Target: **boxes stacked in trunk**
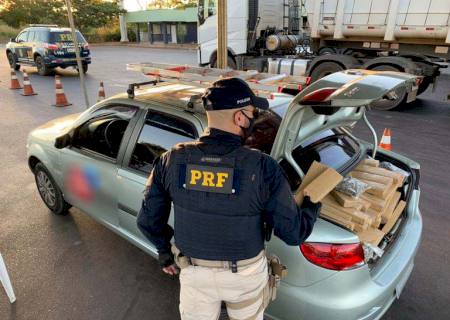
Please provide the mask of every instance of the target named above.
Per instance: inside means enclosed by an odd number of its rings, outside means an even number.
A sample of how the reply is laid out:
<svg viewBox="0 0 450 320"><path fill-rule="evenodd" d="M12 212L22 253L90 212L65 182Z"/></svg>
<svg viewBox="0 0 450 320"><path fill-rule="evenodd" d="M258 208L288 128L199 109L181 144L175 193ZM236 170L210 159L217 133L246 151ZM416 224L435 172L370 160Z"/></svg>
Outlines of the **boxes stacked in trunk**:
<svg viewBox="0 0 450 320"><path fill-rule="evenodd" d="M406 204L401 198L401 192L397 190L403 186L405 175L379 167L379 161L371 159L366 159L348 175L369 185L371 187L358 197L353 197L347 194L334 190L322 199L322 204L321 215L325 218L333 221L354 231L359 237L362 242L369 243L377 247L383 238L394 226L404 209Z"/></svg>

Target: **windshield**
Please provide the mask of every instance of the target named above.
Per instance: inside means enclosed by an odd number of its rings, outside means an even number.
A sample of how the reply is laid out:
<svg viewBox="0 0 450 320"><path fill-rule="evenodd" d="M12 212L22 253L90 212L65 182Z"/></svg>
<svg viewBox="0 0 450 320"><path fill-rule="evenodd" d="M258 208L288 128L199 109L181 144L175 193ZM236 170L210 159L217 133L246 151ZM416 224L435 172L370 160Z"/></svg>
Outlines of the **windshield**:
<svg viewBox="0 0 450 320"><path fill-rule="evenodd" d="M50 32L50 43L73 42L73 40L72 35L70 31L53 31L55 32ZM82 35L79 31L76 31L77 39L78 43L86 43L86 41Z"/></svg>

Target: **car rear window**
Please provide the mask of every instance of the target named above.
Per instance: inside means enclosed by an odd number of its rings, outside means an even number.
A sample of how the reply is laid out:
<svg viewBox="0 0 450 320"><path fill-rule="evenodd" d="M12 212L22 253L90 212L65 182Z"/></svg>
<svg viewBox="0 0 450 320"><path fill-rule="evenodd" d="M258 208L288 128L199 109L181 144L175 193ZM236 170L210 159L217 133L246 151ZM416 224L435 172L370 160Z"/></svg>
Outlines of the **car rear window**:
<svg viewBox="0 0 450 320"><path fill-rule="evenodd" d="M359 153L359 144L352 138L338 128L324 130L308 138L295 148L292 154L295 161L299 165L303 172L307 172L314 160L336 169L341 169L351 162L354 157ZM265 153L270 154L277 133L282 119L272 111L266 111L257 119L252 135L247 139L246 144L250 147L258 149ZM291 165L286 160L282 160L280 164L283 168L289 180L292 189L297 189L301 182L300 177Z"/></svg>
<svg viewBox="0 0 450 320"><path fill-rule="evenodd" d="M70 31L53 31L51 32L50 33L50 43L73 42L73 40L72 35ZM77 36L77 41L80 43L85 43L86 41L79 31L76 32Z"/></svg>

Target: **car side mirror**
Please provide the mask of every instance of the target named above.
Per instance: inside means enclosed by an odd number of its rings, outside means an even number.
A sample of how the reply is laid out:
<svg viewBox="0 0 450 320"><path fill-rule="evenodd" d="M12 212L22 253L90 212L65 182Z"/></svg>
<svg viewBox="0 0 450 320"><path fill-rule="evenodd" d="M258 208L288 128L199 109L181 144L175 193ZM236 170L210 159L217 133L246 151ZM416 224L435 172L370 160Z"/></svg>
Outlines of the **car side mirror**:
<svg viewBox="0 0 450 320"><path fill-rule="evenodd" d="M56 138L54 144L55 148L60 149L66 148L66 147L70 146L72 142L72 138L70 134L66 133L68 134L65 134Z"/></svg>
<svg viewBox="0 0 450 320"><path fill-rule="evenodd" d="M14 38L10 38L10 42L14 42L15 44L16 40L15 38Z"/></svg>

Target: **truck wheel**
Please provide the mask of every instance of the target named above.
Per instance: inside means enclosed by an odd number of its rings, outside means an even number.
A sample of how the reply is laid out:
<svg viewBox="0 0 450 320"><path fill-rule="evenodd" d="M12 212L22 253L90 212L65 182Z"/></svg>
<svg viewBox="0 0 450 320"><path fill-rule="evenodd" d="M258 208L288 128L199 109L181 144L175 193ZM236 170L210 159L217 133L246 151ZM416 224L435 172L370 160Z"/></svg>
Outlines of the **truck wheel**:
<svg viewBox="0 0 450 320"><path fill-rule="evenodd" d="M64 215L68 213L68 209L72 206L66 202L61 191L51 175L47 169L42 163L38 163L34 169L35 179L38 190L41 197L46 206L56 215Z"/></svg>
<svg viewBox="0 0 450 320"><path fill-rule="evenodd" d="M227 60L227 64L228 68L235 70L237 69L237 67L236 63L232 57L228 56ZM211 65L211 68L217 68L217 56L213 58L213 60L210 65Z"/></svg>
<svg viewBox="0 0 450 320"><path fill-rule="evenodd" d="M311 80L311 82L314 82L323 77L336 72L343 71L344 69L342 66L336 63L332 62L323 62L314 68L310 74Z"/></svg>
<svg viewBox="0 0 450 320"><path fill-rule="evenodd" d="M40 56L36 56L35 61L35 62L39 75L46 76L50 74L52 70L52 69L46 66L42 57Z"/></svg>
<svg viewBox="0 0 450 320"><path fill-rule="evenodd" d="M319 49L318 54L320 55L331 54L335 54L337 53L335 49L331 47L323 47Z"/></svg>
<svg viewBox="0 0 450 320"><path fill-rule="evenodd" d="M17 59L14 53L10 52L8 52L7 55L8 61L11 67L12 68L17 71L18 70L20 69L20 65L18 64L17 63Z"/></svg>
<svg viewBox="0 0 450 320"><path fill-rule="evenodd" d="M386 99L382 99L372 104L372 108L379 110L392 110L401 106L406 102L407 97L407 93L405 88L399 88L395 90L396 96L397 94L397 99L393 100ZM379 65L371 69L371 70L382 71L392 71L401 72L403 71L394 66L388 65Z"/></svg>

